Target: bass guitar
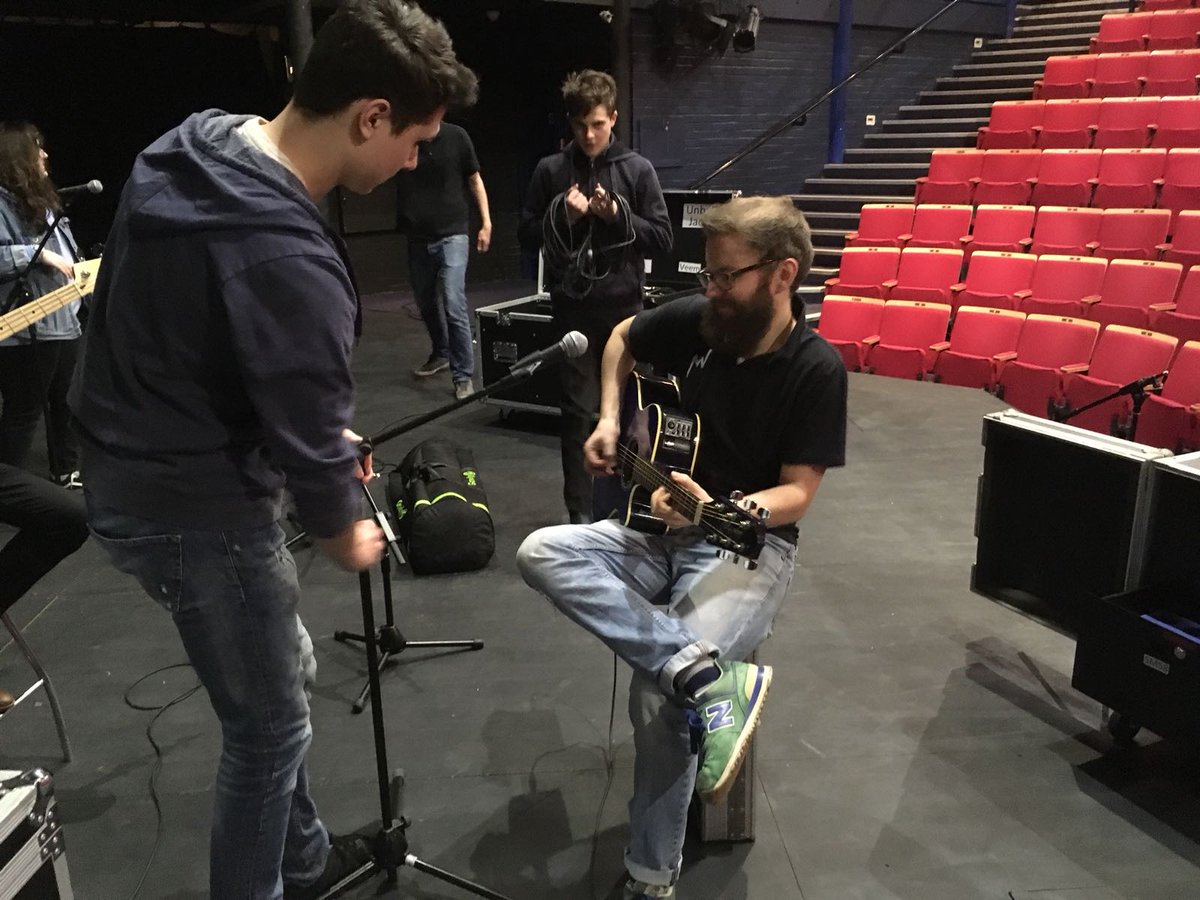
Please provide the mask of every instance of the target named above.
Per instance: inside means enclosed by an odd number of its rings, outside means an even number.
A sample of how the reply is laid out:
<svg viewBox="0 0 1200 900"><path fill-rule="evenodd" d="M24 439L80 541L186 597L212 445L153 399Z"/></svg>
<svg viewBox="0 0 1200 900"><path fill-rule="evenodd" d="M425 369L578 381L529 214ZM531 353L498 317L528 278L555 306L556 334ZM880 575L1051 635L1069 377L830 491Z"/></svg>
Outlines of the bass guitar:
<svg viewBox="0 0 1200 900"><path fill-rule="evenodd" d="M97 258L74 264L74 277L71 283L45 294L14 309L0 317L0 340L6 339L23 330L75 300L80 299L94 290L101 260Z"/></svg>
<svg viewBox="0 0 1200 900"><path fill-rule="evenodd" d="M693 524L703 529L707 540L718 548L719 555L753 569L764 542L769 511L760 507L747 510L738 504L743 496L737 491L728 499L701 500L671 478L670 473L677 470L691 476L700 450L701 428L700 417L679 410L679 394L676 382L634 372L628 381L622 409L621 433L617 450L616 475L595 479L594 516L598 520L615 515L626 526L651 534L664 534L669 526L651 512L650 496L659 486L669 491L671 506Z"/></svg>

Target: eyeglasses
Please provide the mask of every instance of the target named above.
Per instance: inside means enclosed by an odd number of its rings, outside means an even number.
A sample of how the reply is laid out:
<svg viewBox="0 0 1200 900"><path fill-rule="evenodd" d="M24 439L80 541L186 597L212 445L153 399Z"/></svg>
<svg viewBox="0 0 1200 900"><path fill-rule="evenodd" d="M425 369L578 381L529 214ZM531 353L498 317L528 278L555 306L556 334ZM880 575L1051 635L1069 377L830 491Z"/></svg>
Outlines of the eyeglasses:
<svg viewBox="0 0 1200 900"><path fill-rule="evenodd" d="M730 290L735 281L743 275L768 265L782 261L782 258L768 258L751 265L730 271L720 271L714 272L704 269L695 274L703 289L707 289L711 284L715 284L719 290Z"/></svg>

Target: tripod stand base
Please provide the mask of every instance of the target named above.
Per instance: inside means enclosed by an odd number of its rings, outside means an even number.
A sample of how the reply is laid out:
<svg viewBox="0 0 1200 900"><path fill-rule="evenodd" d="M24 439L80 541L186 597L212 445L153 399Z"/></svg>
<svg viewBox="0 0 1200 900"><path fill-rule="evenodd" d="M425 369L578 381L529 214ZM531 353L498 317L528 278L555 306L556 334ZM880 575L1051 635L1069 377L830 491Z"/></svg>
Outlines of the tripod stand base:
<svg viewBox="0 0 1200 900"><path fill-rule="evenodd" d="M407 641L395 626L383 626L378 629L375 643L382 651L379 656L376 672L380 673L404 650L410 648L467 650L472 651L484 649L484 642L479 639L436 641ZM356 714L363 712L369 700L370 680L368 680L352 704L352 711ZM362 634L339 630L334 632L334 639L343 643L354 642L366 644L367 640Z"/></svg>

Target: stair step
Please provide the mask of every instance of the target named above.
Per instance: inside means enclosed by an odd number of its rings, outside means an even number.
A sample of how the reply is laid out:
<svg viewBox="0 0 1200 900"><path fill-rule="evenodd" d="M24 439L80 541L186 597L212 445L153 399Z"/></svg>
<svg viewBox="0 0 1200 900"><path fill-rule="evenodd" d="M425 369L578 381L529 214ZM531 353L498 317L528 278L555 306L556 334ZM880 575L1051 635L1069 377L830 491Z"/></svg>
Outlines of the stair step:
<svg viewBox="0 0 1200 900"><path fill-rule="evenodd" d="M924 174L929 164L920 162L912 163L870 163L845 162L838 164L825 164L821 177L826 178L871 179L907 178L912 179Z"/></svg>
<svg viewBox="0 0 1200 900"><path fill-rule="evenodd" d="M852 229L831 229L811 227L813 223L810 220L811 235L814 247L829 248L836 248L840 249L843 245L845 232Z"/></svg>
<svg viewBox="0 0 1200 900"><path fill-rule="evenodd" d="M815 227L827 232L843 235L847 231L856 229L859 221L859 211L849 212L806 211L805 215L811 227Z"/></svg>
<svg viewBox="0 0 1200 900"><path fill-rule="evenodd" d="M1036 3L1036 4L1025 3L1017 5L1017 15L1021 16L1046 11L1089 9L1105 12L1127 12L1130 5L1122 0L1062 0L1061 2Z"/></svg>
<svg viewBox="0 0 1200 900"><path fill-rule="evenodd" d="M819 212L851 213L857 215L863 205L869 203L890 203L901 202L894 196L834 194L798 194L791 196L797 206L807 215L810 211Z"/></svg>
<svg viewBox="0 0 1200 900"><path fill-rule="evenodd" d="M973 117L969 118L921 119L899 119L885 120L879 124L883 133L893 133L897 132L910 133L944 132L948 129L959 131L975 130L980 127L988 124L988 117Z"/></svg>
<svg viewBox="0 0 1200 900"><path fill-rule="evenodd" d="M804 179L805 192L812 194L845 194L855 191L869 191L875 195L911 199L915 193L915 175L911 178L889 179L880 178L868 179L834 178L818 177Z"/></svg>
<svg viewBox="0 0 1200 900"><path fill-rule="evenodd" d="M974 62L981 63L1014 61L1039 62L1044 65L1045 59L1050 56L1069 55L1082 55L1088 52L1087 44L1075 45L1062 44L1038 49L1033 48L1004 49L995 51L987 50L976 52L971 58Z"/></svg>
<svg viewBox="0 0 1200 900"><path fill-rule="evenodd" d="M900 119L942 119L949 120L961 118L977 118L990 116L992 101L964 104L910 105L900 106L898 113Z"/></svg>
<svg viewBox="0 0 1200 900"><path fill-rule="evenodd" d="M984 76L1002 76L1009 75L1026 77L1031 81L1041 76L1045 63L1029 62L1011 62L1009 63L997 63L979 64L969 63L954 66L952 71L955 76L965 77Z"/></svg>
<svg viewBox="0 0 1200 900"><path fill-rule="evenodd" d="M977 141L977 131L961 132L915 133L911 134L897 133L878 133L867 135L864 141L865 147L873 149L885 147L928 149L947 147L974 147Z"/></svg>
<svg viewBox="0 0 1200 900"><path fill-rule="evenodd" d="M866 147L849 149L844 153L844 160L848 163L890 162L919 163L928 166L932 150L928 148L905 148Z"/></svg>
<svg viewBox="0 0 1200 900"><path fill-rule="evenodd" d="M1006 40L1015 41L1030 38L1059 36L1070 42L1075 42L1086 39L1097 31L1099 19L1098 15L1092 24L1076 23L1023 26L1014 29L1013 37Z"/></svg>
<svg viewBox="0 0 1200 900"><path fill-rule="evenodd" d="M836 269L840 267L841 259L841 248L836 249L823 247L820 248L814 247L813 266L822 269Z"/></svg>
<svg viewBox="0 0 1200 900"><path fill-rule="evenodd" d="M1014 31L1018 33L1029 27L1062 25L1072 25L1078 28L1090 26L1094 28L1106 11L1090 10L1081 10L1077 11L1060 11L1018 16L1015 21Z"/></svg>
<svg viewBox="0 0 1200 900"><path fill-rule="evenodd" d="M1032 98L1033 86L1029 84L1023 87L1003 88L988 90L984 89L962 90L930 90L918 92L918 102L923 105L935 105L961 103L991 103L997 100L1023 100Z"/></svg>
<svg viewBox="0 0 1200 900"><path fill-rule="evenodd" d="M1040 49L1044 47L1061 46L1065 47L1082 46L1086 49L1090 34L1080 34L1073 37L1067 37L1056 35L1047 35L1014 33L1012 37L996 38L989 40L981 52L994 52L1006 50L1021 50ZM1098 23L1091 32L1094 33L1099 28Z"/></svg>
<svg viewBox="0 0 1200 900"><path fill-rule="evenodd" d="M1015 88L1031 88L1033 80L1041 76L1040 71L1032 78L1024 74L1012 74L985 76L954 76L940 77L936 79L936 85L939 90L943 89L948 91L967 90L994 89L999 90Z"/></svg>

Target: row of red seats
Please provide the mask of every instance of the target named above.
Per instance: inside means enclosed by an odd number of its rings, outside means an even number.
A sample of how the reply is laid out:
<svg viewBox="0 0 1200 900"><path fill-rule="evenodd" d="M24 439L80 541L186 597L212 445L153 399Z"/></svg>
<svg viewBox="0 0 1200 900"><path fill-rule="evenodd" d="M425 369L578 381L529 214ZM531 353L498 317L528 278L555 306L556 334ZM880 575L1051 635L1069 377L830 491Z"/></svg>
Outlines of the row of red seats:
<svg viewBox="0 0 1200 900"><path fill-rule="evenodd" d="M1200 9L1171 9L1106 14L1101 18L1098 33L1089 40L1089 52L1095 53L1194 48L1200 45Z"/></svg>
<svg viewBox="0 0 1200 900"><path fill-rule="evenodd" d="M846 247L878 246L882 247L962 249L968 258L976 249L1041 254L1089 255L1107 258L1159 260L1181 263L1186 269L1200 262L1200 211L1181 212L1172 243L1166 240L1172 214L1167 210L1044 206L1039 208L1023 205L983 205L974 210L970 205L881 203L863 205L857 229L845 234Z"/></svg>
<svg viewBox="0 0 1200 900"><path fill-rule="evenodd" d="M901 299L945 304L952 310L967 305L1014 309L1022 312L1085 317L1098 323L1159 327L1172 333L1180 329L1188 338L1200 336L1186 330L1195 328L1192 311L1200 306L1200 266L1189 271L1185 279L1179 263L1133 260L1106 260L1101 258L1050 254L1041 256L990 251L977 251L971 258L964 281L957 281L963 257L962 251L946 249L865 247L845 249L839 276L825 281L827 295L872 297L885 300Z"/></svg>
<svg viewBox="0 0 1200 900"><path fill-rule="evenodd" d="M1183 97L1126 97L1044 100L997 101L992 106L988 125L978 129L977 147L981 149L1074 148L1171 148L1200 146L1200 96Z"/></svg>
<svg viewBox="0 0 1200 900"><path fill-rule="evenodd" d="M933 150L928 175L917 178L915 197L917 203L1042 205L1171 209L1175 214L1183 210L1200 208L1200 148L1154 149L1070 150L1015 149L987 150L954 148Z"/></svg>
<svg viewBox="0 0 1200 900"><path fill-rule="evenodd" d="M984 307L962 306L950 326L950 308L943 304L856 297L830 297L823 303L819 331L841 354L848 369L903 378L915 378L990 390L1018 409L1039 416L1086 405L1139 378L1169 371L1161 394L1147 396L1133 439L1179 452L1200 446L1200 342L1187 342L1181 349L1173 336L1115 324L1103 330L1093 321ZM1072 424L1104 433L1116 433L1128 424L1133 404L1124 395L1071 418Z"/></svg>
<svg viewBox="0 0 1200 900"><path fill-rule="evenodd" d="M1138 52L1052 56L1047 59L1042 78L1034 82L1033 99L1063 99L1093 97L1193 95L1197 93L1200 79L1200 50L1156 50Z"/></svg>

